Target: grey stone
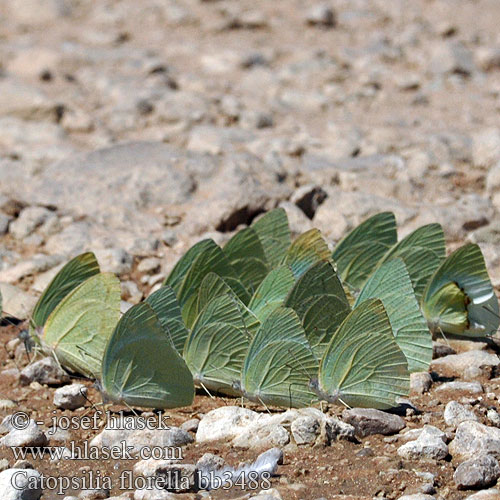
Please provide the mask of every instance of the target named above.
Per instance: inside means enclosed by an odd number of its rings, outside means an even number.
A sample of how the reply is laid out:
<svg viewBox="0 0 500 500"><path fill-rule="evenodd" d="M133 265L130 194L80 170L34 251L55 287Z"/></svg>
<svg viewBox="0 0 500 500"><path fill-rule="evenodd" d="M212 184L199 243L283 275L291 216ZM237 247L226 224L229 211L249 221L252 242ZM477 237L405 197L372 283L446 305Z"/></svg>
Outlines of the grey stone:
<svg viewBox="0 0 500 500"><path fill-rule="evenodd" d="M466 369L472 367L480 369L482 367L497 367L500 363L500 358L495 354L489 353L483 350L472 350L463 353L450 355L433 360L431 364L431 369L437 371L438 373L453 376L461 376Z"/></svg>
<svg viewBox="0 0 500 500"><path fill-rule="evenodd" d="M89 249L91 245L90 223L82 221L70 224L64 228L63 228L61 232L51 236L46 240L45 248L48 252L61 254L70 257L72 257Z"/></svg>
<svg viewBox="0 0 500 500"><path fill-rule="evenodd" d="M289 443L290 439L290 434L282 425L275 423L262 423L264 424L252 427L243 432L235 438L232 441L233 446L244 448L263 448L276 446L277 447L282 447Z"/></svg>
<svg viewBox="0 0 500 500"><path fill-rule="evenodd" d="M444 43L434 45L430 60L430 70L436 73L455 73L469 75L473 73L475 69L472 52L460 42L455 42L451 43L447 42L442 42Z"/></svg>
<svg viewBox="0 0 500 500"><path fill-rule="evenodd" d="M0 281L10 283L14 283L19 281L23 278L45 272L55 267L62 261L62 257L59 255L50 255L36 254L33 258L21 262L0 272Z"/></svg>
<svg viewBox="0 0 500 500"><path fill-rule="evenodd" d="M181 424L180 428L188 432L192 432L196 433L197 432L200 421L199 419L195 418L193 418Z"/></svg>
<svg viewBox="0 0 500 500"><path fill-rule="evenodd" d="M119 446L122 441L127 441L127 446L131 446L130 452L137 454L142 448L155 446L162 447L179 447L191 443L193 440L189 433L177 427L170 427L167 429L140 429L140 425L131 424L130 427L135 426L135 428L124 428L116 429L107 427L99 434L91 440L90 445L98 447Z"/></svg>
<svg viewBox="0 0 500 500"><path fill-rule="evenodd" d="M121 296L123 300L131 302L132 304L136 304L142 300L143 296L143 292L139 288L135 282L130 280L125 281L121 281Z"/></svg>
<svg viewBox="0 0 500 500"><path fill-rule="evenodd" d="M32 469L19 469L11 468L0 473L0 490L2 493L2 500L39 500L42 494L41 481L41 477L40 473Z"/></svg>
<svg viewBox="0 0 500 500"><path fill-rule="evenodd" d="M479 67L485 71L490 71L500 68L500 47L481 47L477 49L475 56L476 61Z"/></svg>
<svg viewBox="0 0 500 500"><path fill-rule="evenodd" d="M8 231L10 222L11 222L12 218L10 216L0 213L0 236L1 236L5 235Z"/></svg>
<svg viewBox="0 0 500 500"><path fill-rule="evenodd" d="M19 379L22 385L28 385L33 382L37 382L41 384L52 385L60 385L69 381L70 379L67 373L63 371L53 357L49 356L38 361L34 362L27 366L21 371Z"/></svg>
<svg viewBox="0 0 500 500"><path fill-rule="evenodd" d="M467 496L465 500L497 500L500 496L500 489L492 488L493 489L484 490L473 494L469 496Z"/></svg>
<svg viewBox="0 0 500 500"><path fill-rule="evenodd" d="M436 387L435 392L468 392L472 394L480 394L484 392L482 385L478 382L470 382L454 381L446 382Z"/></svg>
<svg viewBox="0 0 500 500"><path fill-rule="evenodd" d="M433 496L428 494L418 493L417 494L413 494L400 496L397 500L435 500L436 497Z"/></svg>
<svg viewBox="0 0 500 500"><path fill-rule="evenodd" d="M2 446L13 447L34 447L45 446L48 442L47 437L39 427L34 420L30 419L25 428L12 428L7 435L0 439L0 443Z"/></svg>
<svg viewBox="0 0 500 500"><path fill-rule="evenodd" d="M83 215L98 225L116 228L128 228L132 225L140 232L136 237L161 229L160 219L148 210L152 207L162 207L170 204L187 202L194 188L191 174L204 167L208 171L212 160L192 154L187 154L162 143L144 142L136 142L117 145L92 152L72 156L66 160L49 165L35 177L27 177L25 172L5 170L0 167L4 188L18 194L20 198L28 198L30 202L42 205L51 205L57 199L58 209L71 211L77 215ZM86 196L80 196L83 188Z"/></svg>
<svg viewBox="0 0 500 500"><path fill-rule="evenodd" d="M493 457L489 455L484 455L477 458L468 460L460 464L455 471L454 476L453 475L455 483L459 489L482 489L494 485L500 476L500 467L498 461Z"/></svg>
<svg viewBox="0 0 500 500"><path fill-rule="evenodd" d="M432 379L431 375L427 372L416 372L410 374L410 388L412 392L419 394L423 394L429 391L432 385Z"/></svg>
<svg viewBox="0 0 500 500"><path fill-rule="evenodd" d="M448 453L448 447L443 439L443 433L437 429L430 426L425 426L417 439L406 443L399 447L397 452L403 459L414 460L425 458L426 459L441 460L447 457Z"/></svg>
<svg viewBox="0 0 500 500"><path fill-rule="evenodd" d="M378 410L374 409L355 408L343 410L342 418L348 423L354 426L357 435L362 437L374 434L378 434L389 435L397 433L403 429L406 425L405 421L401 417Z"/></svg>
<svg viewBox="0 0 500 500"><path fill-rule="evenodd" d="M445 408L444 415L444 419L447 425L455 428L461 423L469 420L474 421L478 421L479 419L472 410L461 404L455 401L450 401Z"/></svg>
<svg viewBox="0 0 500 500"><path fill-rule="evenodd" d="M144 259L140 261L137 267L137 271L141 273L148 274L154 274L159 272L161 268L161 260L155 257L150 257Z"/></svg>
<svg viewBox="0 0 500 500"><path fill-rule="evenodd" d="M307 444L314 444L320 432L321 425L319 420L312 416L304 416L296 419L292 422L291 427L291 432L296 444L300 445Z"/></svg>
<svg viewBox="0 0 500 500"><path fill-rule="evenodd" d="M40 120L55 121L57 118L57 105L41 91L39 89L12 78L0 80L0 115L14 117L26 120Z"/></svg>
<svg viewBox="0 0 500 500"><path fill-rule="evenodd" d="M133 265L133 258L127 251L122 248L106 248L104 249L96 249L95 252L96 257L100 265L102 272L111 272L118 275L131 273Z"/></svg>
<svg viewBox="0 0 500 500"><path fill-rule="evenodd" d="M24 208L17 219L11 222L10 227L10 233L17 239L22 239L32 234L34 230L43 224L50 217L54 217L54 213L44 207L38 206Z"/></svg>
<svg viewBox="0 0 500 500"><path fill-rule="evenodd" d="M110 495L110 490L106 489L93 489L89 490L84 490L79 493L78 498L84 500L95 500L108 499Z"/></svg>
<svg viewBox="0 0 500 500"><path fill-rule="evenodd" d="M175 500L179 498L176 493L169 492L163 489L158 489L154 488L152 489L146 489L136 490L134 494L133 500Z"/></svg>
<svg viewBox="0 0 500 500"><path fill-rule="evenodd" d="M352 441L355 440L355 436L356 430L354 426L347 423L335 417L328 417L325 422L326 432L328 439L332 442L339 440L348 440Z"/></svg>
<svg viewBox="0 0 500 500"><path fill-rule="evenodd" d="M493 425L497 427L500 427L500 415L495 409L491 408L487 410L487 412L486 416L488 421Z"/></svg>
<svg viewBox="0 0 500 500"><path fill-rule="evenodd" d="M454 459L465 460L475 458L480 455L487 454L491 455L498 459L500 458L500 429L484 425L478 422L467 421L460 424L457 429L454 440L450 443L449 448L450 452Z"/></svg>
<svg viewBox="0 0 500 500"><path fill-rule="evenodd" d="M211 411L204 416L200 422L198 428L196 435L196 441L200 443L216 441L231 441L241 433L243 429L247 428L258 420L258 415L256 412L235 406L226 406Z"/></svg>
<svg viewBox="0 0 500 500"><path fill-rule="evenodd" d="M475 133L473 137L473 161L475 166L487 168L491 167L497 163L500 157L500 128L487 128Z"/></svg>
<svg viewBox="0 0 500 500"><path fill-rule="evenodd" d="M9 317L13 317L22 320L28 319L29 318L38 299L32 295L11 284L0 282L0 291L3 301L3 314Z"/></svg>
<svg viewBox="0 0 500 500"><path fill-rule="evenodd" d="M336 15L334 10L330 5L325 3L313 6L308 13L306 18L307 24L314 26L330 27L334 27L336 24Z"/></svg>
<svg viewBox="0 0 500 500"><path fill-rule="evenodd" d="M61 387L56 390L54 394L54 405L62 409L74 410L84 406L86 402L87 389L85 385L78 383L73 383L73 384Z"/></svg>

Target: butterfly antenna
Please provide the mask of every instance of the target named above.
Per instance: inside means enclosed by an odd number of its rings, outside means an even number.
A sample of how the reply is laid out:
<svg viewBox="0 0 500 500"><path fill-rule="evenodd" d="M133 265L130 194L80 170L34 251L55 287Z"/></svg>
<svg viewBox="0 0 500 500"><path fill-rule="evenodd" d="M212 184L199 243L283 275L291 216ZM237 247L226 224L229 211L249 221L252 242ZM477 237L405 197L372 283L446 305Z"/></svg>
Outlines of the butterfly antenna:
<svg viewBox="0 0 500 500"><path fill-rule="evenodd" d="M81 396L89 403L90 403L91 407L94 411L98 411L96 406L92 400L88 397L84 388L81 388L80 391L79 390ZM90 408L89 409L90 411Z"/></svg>
<svg viewBox="0 0 500 500"><path fill-rule="evenodd" d="M214 400L216 399L210 392L202 382L200 381L199 383L202 388L203 388L210 398Z"/></svg>

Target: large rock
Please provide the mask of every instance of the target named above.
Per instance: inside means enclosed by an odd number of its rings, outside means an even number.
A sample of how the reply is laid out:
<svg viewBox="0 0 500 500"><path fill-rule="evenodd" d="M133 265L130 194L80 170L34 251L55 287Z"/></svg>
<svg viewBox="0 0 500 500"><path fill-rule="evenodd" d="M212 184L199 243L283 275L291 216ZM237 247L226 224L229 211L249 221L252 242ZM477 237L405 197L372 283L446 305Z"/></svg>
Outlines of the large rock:
<svg viewBox="0 0 500 500"><path fill-rule="evenodd" d="M342 414L343 419L348 423L354 426L357 435L362 437L374 434L378 434L389 435L397 433L403 429L406 425L405 421L401 417L375 409L354 408L344 410Z"/></svg>
<svg viewBox="0 0 500 500"><path fill-rule="evenodd" d="M54 394L54 400L53 398L54 405L62 409L74 410L85 405L86 401L87 390L86 386L80 383L73 383L73 384L61 387L56 390Z"/></svg>
<svg viewBox="0 0 500 500"><path fill-rule="evenodd" d="M15 417L15 424L13 420L12 423L13 427L8 434L0 439L0 445L10 447L36 447L45 446L48 442L47 437L34 420L20 420Z"/></svg>
<svg viewBox="0 0 500 500"><path fill-rule="evenodd" d="M189 165L194 163L205 164L208 170L212 163L211 159L179 152L171 147L161 143L138 142L121 144L89 153L76 155L66 160L52 164L35 177L30 178L21 172L3 171L0 165L4 189L18 193L19 198L29 199L32 204L51 205L57 200L58 208L72 211L79 215L91 216L99 223L123 228L137 223L136 227L144 231L162 227L157 219L146 211L152 207L186 202L195 186L189 172L201 167Z"/></svg>
<svg viewBox="0 0 500 500"><path fill-rule="evenodd" d="M493 488L491 489L485 490L478 492L466 497L465 500L498 500L500 497L500 489Z"/></svg>
<svg viewBox="0 0 500 500"><path fill-rule="evenodd" d="M488 454L493 456L498 459L500 458L500 429L484 425L479 422L467 421L460 424L457 429L454 440L449 444L449 450L454 459L466 460L474 458L480 455Z"/></svg>
<svg viewBox="0 0 500 500"><path fill-rule="evenodd" d="M107 427L90 441L90 446L101 447L107 447L120 446L125 441L130 454L134 455L138 453L144 448L159 447L163 448L168 447L179 447L191 443L193 440L189 433L177 427L159 428L149 425L148 428L142 428L145 421L132 419L127 417L127 424L113 425L109 421Z"/></svg>
<svg viewBox="0 0 500 500"><path fill-rule="evenodd" d="M52 385L60 385L69 381L70 379L67 373L64 371L53 357L49 356L38 361L31 363L22 370L19 377L20 383L23 385L28 385L33 382L37 382L41 384Z"/></svg>
<svg viewBox="0 0 500 500"><path fill-rule="evenodd" d="M500 363L500 359L496 354L490 353L483 350L472 350L466 352L446 356L433 360L431 364L431 369L448 376L462 376L467 369L475 368L479 369L482 367L497 367Z"/></svg>
<svg viewBox="0 0 500 500"><path fill-rule="evenodd" d="M448 454L448 447L444 440L444 434L438 429L432 426L425 426L416 440L410 441L402 445L398 450L398 455L406 459L411 460L426 459L441 460L446 458Z"/></svg>
<svg viewBox="0 0 500 500"><path fill-rule="evenodd" d="M16 117L26 120L44 120L56 121L57 117L57 108L56 104L37 88L28 85L13 79L2 79L0 81L0 115Z"/></svg>
<svg viewBox="0 0 500 500"><path fill-rule="evenodd" d="M0 291L3 301L3 314L7 316L16 318L22 320L28 319L29 318L38 299L32 295L11 284L0 282Z"/></svg>
<svg viewBox="0 0 500 500"><path fill-rule="evenodd" d="M465 461L458 466L454 474L454 479L455 483L459 489L479 489L486 488L495 484L497 479L500 477L500 467L498 461L493 457L489 455L482 455L480 457Z"/></svg>
<svg viewBox="0 0 500 500"><path fill-rule="evenodd" d="M471 409L461 404L456 401L450 401L445 408L444 415L444 419L447 425L455 428L461 423L468 420L473 421L478 421L479 419Z"/></svg>
<svg viewBox="0 0 500 500"><path fill-rule="evenodd" d="M42 494L41 481L41 477L40 473L33 469L23 469L11 468L0 473L0 489L2 497L2 500L39 500Z"/></svg>

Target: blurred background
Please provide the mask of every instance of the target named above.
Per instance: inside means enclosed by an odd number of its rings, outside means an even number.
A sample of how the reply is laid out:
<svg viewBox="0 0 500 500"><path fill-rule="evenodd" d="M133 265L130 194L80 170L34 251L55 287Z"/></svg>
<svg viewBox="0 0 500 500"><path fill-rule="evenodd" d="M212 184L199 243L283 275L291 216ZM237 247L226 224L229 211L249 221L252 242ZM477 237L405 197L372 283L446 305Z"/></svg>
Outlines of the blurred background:
<svg viewBox="0 0 500 500"><path fill-rule="evenodd" d="M480 242L495 284L500 285L500 45L498 0L335 0L327 3L301 0L106 0L0 0L0 235L0 282L32 284L30 276L37 276L35 287L41 289L63 260L88 248L96 250L104 267L123 275L139 272L141 286L155 287L187 246L207 235L222 243L238 226L249 223L260 212L279 205L286 208L296 233L318 226L332 243L367 216L382 210L394 210L402 236L421 224L437 221L443 225L449 243ZM127 299L135 300L140 293L131 280Z"/></svg>

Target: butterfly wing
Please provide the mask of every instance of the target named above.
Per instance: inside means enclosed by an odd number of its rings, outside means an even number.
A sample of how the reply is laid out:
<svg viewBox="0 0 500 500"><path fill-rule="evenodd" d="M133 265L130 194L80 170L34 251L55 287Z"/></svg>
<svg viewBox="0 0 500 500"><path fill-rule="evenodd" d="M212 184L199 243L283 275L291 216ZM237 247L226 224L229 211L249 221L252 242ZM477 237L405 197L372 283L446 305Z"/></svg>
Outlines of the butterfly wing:
<svg viewBox="0 0 500 500"><path fill-rule="evenodd" d="M381 300L387 313L396 341L408 360L408 368L410 372L427 371L432 359L432 337L429 331L426 321L421 312L412 287L411 281L404 262L400 259L393 259L384 264L369 278L357 299L355 307L367 300L377 298Z"/></svg>
<svg viewBox="0 0 500 500"><path fill-rule="evenodd" d="M343 288L331 263L327 261L320 261L305 272L298 280L290 292L285 302L285 306L295 310L302 322L308 341L316 356L320 359L329 341L330 336L349 313L351 309Z"/></svg>
<svg viewBox="0 0 500 500"><path fill-rule="evenodd" d="M283 259L282 264L289 266L296 278L299 278L305 271L318 262L330 259L331 253L319 230L314 228L300 235L289 247Z"/></svg>
<svg viewBox="0 0 500 500"><path fill-rule="evenodd" d="M356 227L337 244L332 255L337 267L337 271L342 281L352 289L359 290L364 284L379 262L388 251L397 241L397 232L395 216L392 212L381 212L369 218Z"/></svg>
<svg viewBox="0 0 500 500"><path fill-rule="evenodd" d="M40 297L32 313L32 317L30 323L30 333L34 335L36 334L35 330L44 326L50 314L63 299L74 289L91 277L101 272L95 256L91 251L77 256L64 265L62 269L57 273Z"/></svg>
<svg viewBox="0 0 500 500"><path fill-rule="evenodd" d="M101 383L105 398L117 403L124 403L131 406L166 409L191 405L194 397L194 388L192 376L185 362L173 346L160 321L150 305L145 302L134 306L125 313L117 324L107 345L102 365L102 374Z"/></svg>
<svg viewBox="0 0 500 500"><path fill-rule="evenodd" d="M251 311L262 321L266 318L268 314L278 307L283 304L289 292L295 284L295 278L289 267L285 266L279 266L271 271L264 279L252 297L248 306Z"/></svg>
<svg viewBox="0 0 500 500"><path fill-rule="evenodd" d="M154 310L159 320L174 346L179 353L182 353L185 342L189 333L182 319L181 310L174 291L170 286L164 285L148 297L146 301Z"/></svg>
<svg viewBox="0 0 500 500"><path fill-rule="evenodd" d="M107 342L119 318L120 312L120 297L121 293L119 279L111 273L100 273L88 279L70 292L56 307L50 315L44 327L41 339L43 348L49 352L54 353L61 365L71 370L91 378L97 378L101 371L101 364Z"/></svg>
<svg viewBox="0 0 500 500"><path fill-rule="evenodd" d="M432 330L440 329L445 332L467 336L486 336L491 335L497 331L500 321L498 301L489 277L481 250L477 244L468 244L461 247L451 254L436 271L429 282L422 297L422 310Z"/></svg>
<svg viewBox="0 0 500 500"><path fill-rule="evenodd" d="M377 299L371 299L362 303L350 313L333 336L320 363L317 391L322 398L332 402L342 402L352 407L369 407L379 409L385 409L396 406L396 398L409 395L409 375L406 358L394 339L389 319L381 301Z"/></svg>
<svg viewBox="0 0 500 500"><path fill-rule="evenodd" d="M261 217L252 222L251 227L258 235L268 263L271 269L277 266L281 261L291 243L291 238L287 215L283 208L278 208L268 212Z"/></svg>
<svg viewBox="0 0 500 500"><path fill-rule="evenodd" d="M272 405L290 407L300 407L309 405L317 398L309 388L309 382L317 371L318 363L307 341L304 330L297 315L292 309L281 307L269 314L250 344L241 375L241 391L247 398L256 402Z"/></svg>
<svg viewBox="0 0 500 500"><path fill-rule="evenodd" d="M423 226L417 229L393 246L380 262L379 266L388 261L395 258L399 258L403 260L409 274L417 299L420 299L429 280L441 263L445 258L445 243L443 230L440 224L435 223Z"/></svg>

